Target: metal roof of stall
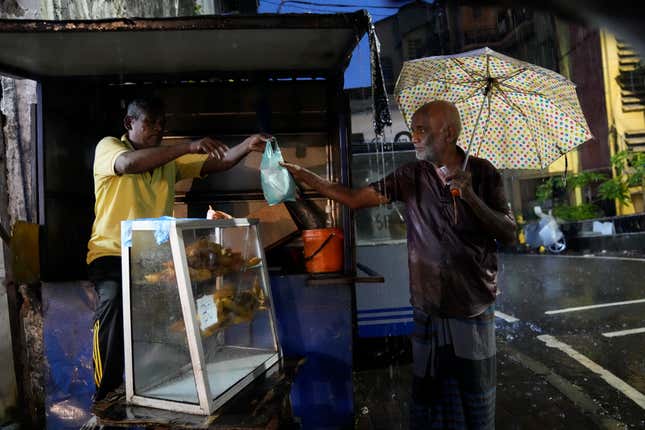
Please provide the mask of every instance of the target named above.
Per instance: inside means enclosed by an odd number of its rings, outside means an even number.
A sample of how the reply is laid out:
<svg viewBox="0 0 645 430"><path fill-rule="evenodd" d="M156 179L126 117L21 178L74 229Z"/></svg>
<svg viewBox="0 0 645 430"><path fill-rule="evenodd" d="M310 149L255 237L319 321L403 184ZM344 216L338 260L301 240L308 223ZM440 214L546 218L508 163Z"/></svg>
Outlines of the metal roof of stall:
<svg viewBox="0 0 645 430"><path fill-rule="evenodd" d="M234 16L208 16L173 18L136 18L87 21L0 20L0 72L34 79L111 76L188 75L269 72L290 72L297 75L338 73L346 68L354 48L369 27L369 17L365 11L352 13L323 15L309 14Z"/></svg>

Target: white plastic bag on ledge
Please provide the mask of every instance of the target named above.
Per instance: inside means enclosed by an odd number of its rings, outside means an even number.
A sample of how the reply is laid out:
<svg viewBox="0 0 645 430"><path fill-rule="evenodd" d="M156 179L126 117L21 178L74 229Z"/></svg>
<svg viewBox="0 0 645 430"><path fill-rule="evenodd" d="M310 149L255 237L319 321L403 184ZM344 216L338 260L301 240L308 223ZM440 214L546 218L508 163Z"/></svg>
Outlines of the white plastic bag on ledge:
<svg viewBox="0 0 645 430"><path fill-rule="evenodd" d="M615 234L615 232L614 223L610 221L608 222L604 222L594 221L593 224L593 231L594 233L598 233L602 235L610 235Z"/></svg>

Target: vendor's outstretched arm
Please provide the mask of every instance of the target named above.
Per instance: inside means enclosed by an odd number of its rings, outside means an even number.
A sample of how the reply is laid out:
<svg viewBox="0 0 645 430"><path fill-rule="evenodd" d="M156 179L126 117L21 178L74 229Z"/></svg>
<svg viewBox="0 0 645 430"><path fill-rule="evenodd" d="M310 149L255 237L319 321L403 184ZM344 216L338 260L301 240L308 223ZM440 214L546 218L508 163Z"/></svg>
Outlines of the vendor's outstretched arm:
<svg viewBox="0 0 645 430"><path fill-rule="evenodd" d="M265 134L255 134L250 136L238 145L228 149L222 158L211 158L204 163L201 171L201 175L205 175L210 173L224 171L233 167L243 159L248 154L253 151L258 152L263 152L265 148L266 140L272 136Z"/></svg>
<svg viewBox="0 0 645 430"><path fill-rule="evenodd" d="M280 164L284 167L291 173L294 179L307 185L324 195L326 197L341 203L353 209L357 209L376 206L390 202L389 200L370 186L356 189L352 189L339 184L333 183L298 165L284 162Z"/></svg>
<svg viewBox="0 0 645 430"><path fill-rule="evenodd" d="M206 137L195 141L177 145L153 147L133 150L122 154L115 161L114 167L116 174L136 174L152 170L186 154L195 153L208 154L214 159L220 160L226 157L228 148L220 142L214 139Z"/></svg>

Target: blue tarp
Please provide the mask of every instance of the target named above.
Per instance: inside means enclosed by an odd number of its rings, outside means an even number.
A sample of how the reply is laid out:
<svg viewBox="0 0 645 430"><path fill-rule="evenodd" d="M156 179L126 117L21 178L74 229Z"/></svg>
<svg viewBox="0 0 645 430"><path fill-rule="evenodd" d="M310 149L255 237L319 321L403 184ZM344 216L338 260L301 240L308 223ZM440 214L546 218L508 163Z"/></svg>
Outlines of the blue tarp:
<svg viewBox="0 0 645 430"><path fill-rule="evenodd" d="M44 351L46 367L45 405L48 430L77 429L90 418L91 397L94 391L92 355L92 321L96 298L93 288L90 283L69 282L65 283L44 283L42 287Z"/></svg>

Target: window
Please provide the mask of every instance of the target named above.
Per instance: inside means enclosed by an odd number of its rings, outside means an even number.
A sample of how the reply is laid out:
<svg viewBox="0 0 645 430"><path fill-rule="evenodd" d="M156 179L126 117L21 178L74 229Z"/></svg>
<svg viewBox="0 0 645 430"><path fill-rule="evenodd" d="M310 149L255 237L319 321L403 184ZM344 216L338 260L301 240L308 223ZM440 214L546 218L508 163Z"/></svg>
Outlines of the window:
<svg viewBox="0 0 645 430"><path fill-rule="evenodd" d="M405 208L401 202L392 203L362 210L356 212L355 217L357 246L367 245L403 243L406 239L406 228L403 216ZM380 152L375 146L371 152L352 154L352 178L354 187L363 187L386 176L397 168L417 159L414 150L400 150Z"/></svg>
<svg viewBox="0 0 645 430"><path fill-rule="evenodd" d="M619 40L617 40L619 71L618 81L621 89L621 94L622 108L624 112L645 110L645 69L641 63L640 59L635 52L630 46Z"/></svg>
<svg viewBox="0 0 645 430"><path fill-rule="evenodd" d="M632 130L630 131L626 131L624 135L624 139L628 149L631 149L637 151L641 150L645 150L645 130Z"/></svg>

